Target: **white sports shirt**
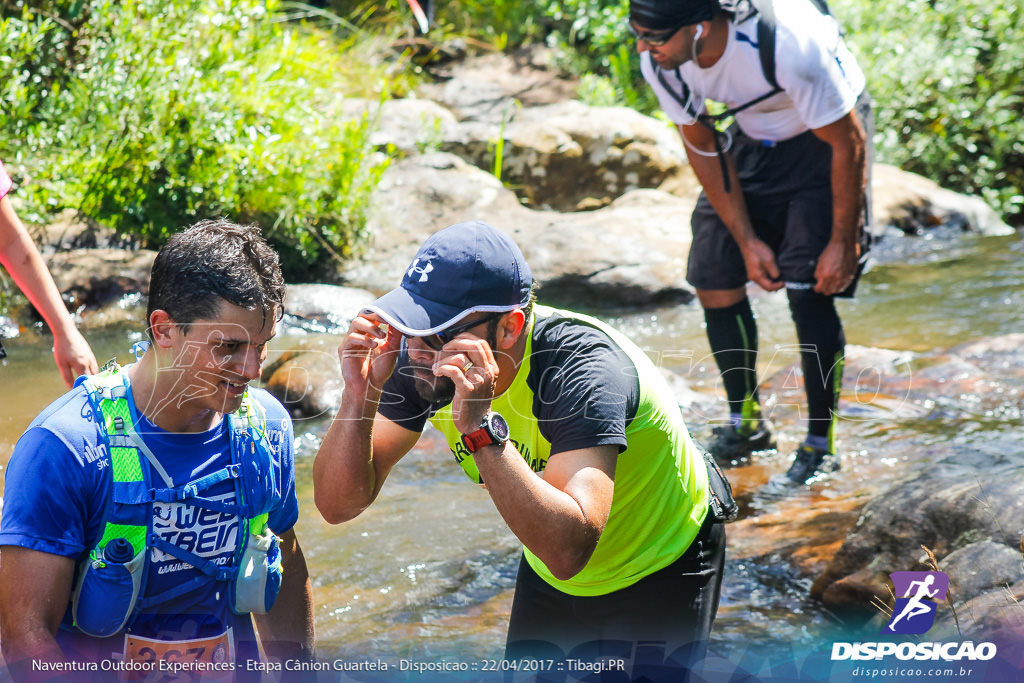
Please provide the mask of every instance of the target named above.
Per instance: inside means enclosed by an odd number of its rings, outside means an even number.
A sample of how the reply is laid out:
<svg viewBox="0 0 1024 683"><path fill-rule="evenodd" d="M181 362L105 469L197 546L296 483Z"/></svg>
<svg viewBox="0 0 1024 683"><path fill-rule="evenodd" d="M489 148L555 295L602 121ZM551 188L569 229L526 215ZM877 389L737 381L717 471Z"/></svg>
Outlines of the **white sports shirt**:
<svg viewBox="0 0 1024 683"><path fill-rule="evenodd" d="M857 98L865 86L865 76L842 40L837 22L832 17L823 15L809 0L774 0L776 19L776 78L783 91L737 114L736 121L750 138L768 141L786 140L813 128L819 128L837 121L852 110ZM757 46L757 15L737 25L730 22L728 42L722 57L711 67L704 69L691 60L672 71L661 70L645 51L641 56L642 73L654 90L665 113L675 124L690 125L703 110L705 98L723 103L732 109L771 92L772 87L764 76Z"/></svg>

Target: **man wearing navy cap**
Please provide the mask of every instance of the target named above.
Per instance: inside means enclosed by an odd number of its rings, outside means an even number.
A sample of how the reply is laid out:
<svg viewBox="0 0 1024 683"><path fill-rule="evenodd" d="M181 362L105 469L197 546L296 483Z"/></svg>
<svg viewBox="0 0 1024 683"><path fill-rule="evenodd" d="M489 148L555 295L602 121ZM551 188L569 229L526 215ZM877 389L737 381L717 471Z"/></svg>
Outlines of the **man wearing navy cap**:
<svg viewBox="0 0 1024 683"><path fill-rule="evenodd" d="M723 463L776 447L768 422L762 419L757 390L757 325L745 290L748 279L769 292L785 288L800 347L807 403L807 436L796 450L789 471L775 475L765 490L782 495L812 482L819 474L837 469L836 414L843 369L845 337L833 298L852 295L867 245L864 229L871 208L866 194L871 120L863 73L844 44L836 21L806 0L676 0L630 0L630 27L637 40L643 76L654 90L665 113L677 126L692 166L703 188L691 219L693 236L686 275L705 311L707 336L720 371L730 407L730 424L717 428L708 449ZM706 100L724 103L736 122L721 133L715 127L722 116L707 113Z"/></svg>
<svg viewBox="0 0 1024 683"><path fill-rule="evenodd" d="M512 657L596 659L613 656L631 665L633 675L677 674L703 652L718 604L725 543L722 515L710 513L709 477L716 477L691 441L673 395L652 362L621 333L592 318L535 304L533 276L517 245L506 235L482 222L460 223L435 233L421 247L398 288L381 297L354 320L339 350L345 383L342 404L314 462L315 503L329 523L352 520L374 501L392 467L412 448L428 420L445 435L454 458L473 482L484 484L500 514L525 547L510 618L506 655ZM633 659L638 641L661 644L664 655L654 665Z"/></svg>

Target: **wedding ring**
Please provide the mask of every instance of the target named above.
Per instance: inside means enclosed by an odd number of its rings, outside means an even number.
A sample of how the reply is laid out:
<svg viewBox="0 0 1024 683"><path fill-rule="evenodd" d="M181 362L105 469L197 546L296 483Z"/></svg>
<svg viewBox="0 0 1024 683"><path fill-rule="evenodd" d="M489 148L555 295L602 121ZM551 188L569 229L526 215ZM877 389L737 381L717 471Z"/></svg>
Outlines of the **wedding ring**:
<svg viewBox="0 0 1024 683"><path fill-rule="evenodd" d="M464 373L474 366L473 362L471 361L467 361L467 362L463 368Z"/></svg>

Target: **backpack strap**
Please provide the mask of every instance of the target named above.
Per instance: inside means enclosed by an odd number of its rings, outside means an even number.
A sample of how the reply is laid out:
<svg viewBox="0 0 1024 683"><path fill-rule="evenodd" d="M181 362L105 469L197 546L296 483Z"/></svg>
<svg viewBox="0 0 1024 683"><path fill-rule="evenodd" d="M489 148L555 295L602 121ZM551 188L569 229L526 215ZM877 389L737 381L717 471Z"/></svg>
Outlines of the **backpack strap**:
<svg viewBox="0 0 1024 683"><path fill-rule="evenodd" d="M776 78L776 31L777 23L774 9L773 0L748 0L758 13L757 32L759 56L763 74L766 79L776 90L772 94L783 91ZM831 12L827 4L827 0L810 0L813 6L822 14L826 16L831 16ZM759 102L768 96L754 100L753 104Z"/></svg>
<svg viewBox="0 0 1024 683"><path fill-rule="evenodd" d="M776 79L776 20L774 11L773 0L751 0L758 12L757 31L759 56L764 77L775 90L771 93L743 106L745 107L760 101L767 97L783 90Z"/></svg>

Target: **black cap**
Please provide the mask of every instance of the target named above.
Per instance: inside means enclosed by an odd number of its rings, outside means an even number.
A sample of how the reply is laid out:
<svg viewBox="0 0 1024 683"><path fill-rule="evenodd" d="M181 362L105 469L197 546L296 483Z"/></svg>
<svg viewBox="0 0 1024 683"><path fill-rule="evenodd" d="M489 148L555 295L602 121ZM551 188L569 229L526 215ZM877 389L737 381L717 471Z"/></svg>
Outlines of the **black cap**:
<svg viewBox="0 0 1024 683"><path fill-rule="evenodd" d="M630 0L630 20L638 26L649 30L667 30L711 20L720 12L720 0Z"/></svg>

